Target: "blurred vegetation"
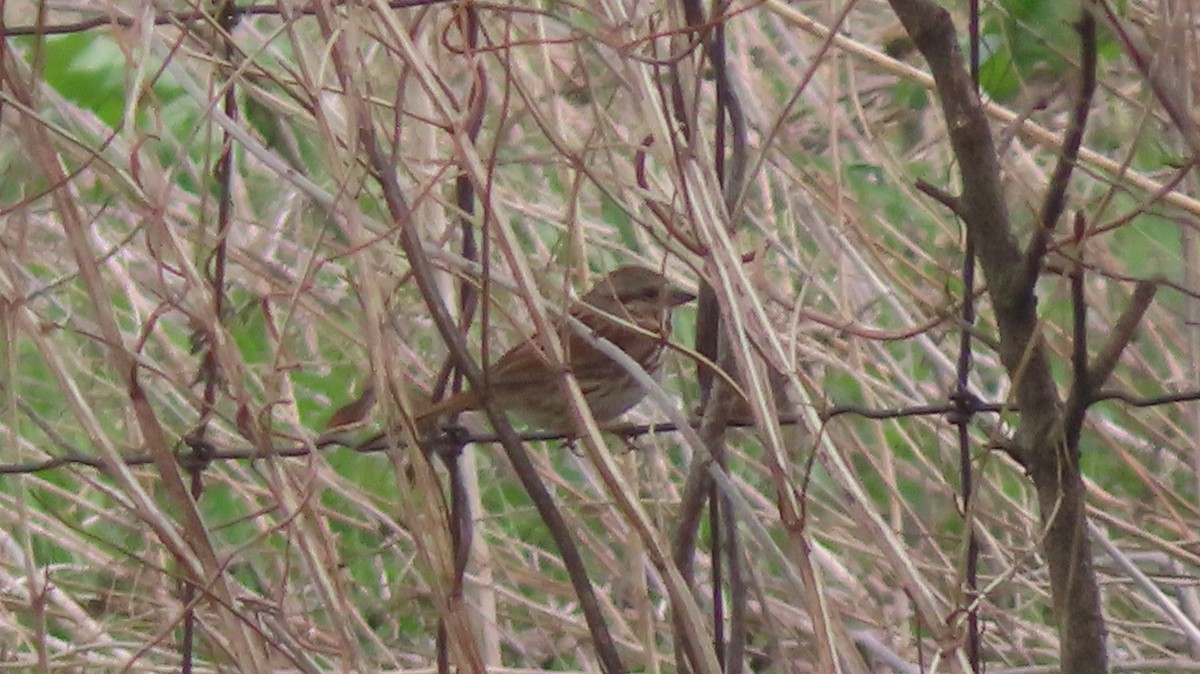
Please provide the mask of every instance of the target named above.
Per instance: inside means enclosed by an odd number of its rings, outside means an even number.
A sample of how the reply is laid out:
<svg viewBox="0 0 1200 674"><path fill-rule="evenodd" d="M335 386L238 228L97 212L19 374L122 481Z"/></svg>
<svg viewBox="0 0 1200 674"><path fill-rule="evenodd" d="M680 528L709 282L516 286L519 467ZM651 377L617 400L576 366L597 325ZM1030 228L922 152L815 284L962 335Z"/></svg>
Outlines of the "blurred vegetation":
<svg viewBox="0 0 1200 674"><path fill-rule="evenodd" d="M198 669L254 668L236 660L236 629L272 668L393 671L433 667L441 604L436 513L449 508L449 471L437 462L438 492L417 487L411 448L368 454L340 446L285 459L265 453L247 428L263 429L271 447L293 449L319 438L326 418L374 381L394 385L350 442L370 436L423 402L446 356L380 190L357 146L359 105L383 134L453 306L455 279L479 276L463 259L454 182L471 156L484 170L473 226L496 278L511 278L519 256L550 300L623 262L650 264L694 285L718 263L689 251L683 238L703 218L663 137L646 144L671 92L661 59L680 52L664 4L632 3L628 20L611 21L608 5L485 9L484 49L466 57L450 5L377 14L350 6L332 14L354 49L358 91L346 92L314 16L241 16L227 63L211 24L202 21L7 39L9 71L35 94L31 111L6 80L0 144L4 329L5 466L63 457L148 456L152 450L135 403L141 394L180 458L200 428L213 447L247 457L202 464L195 503L207 537L194 536L158 467L142 462L130 474L78 464L0 476L0 587L0 664L16 669L171 669L181 664L185 574L164 530L216 552L220 578L194 595L200 621ZM795 536L804 536L850 671L886 671L887 655L913 664L959 657L963 535L956 433L941 413L877 420L849 413L821 422L830 408L894 409L947 403L962 312L962 230L950 212L913 188L920 179L954 192L955 168L933 93L897 65L923 67L883 3L858 3L843 30L859 51L804 33L780 5L751 6L727 21L729 60L746 110L754 172L731 220L743 295L724 305L765 353L772 336L792 375L782 466L776 466L761 426L731 430L729 456L751 593L751 660L765 671L815 672L811 588L800 588ZM1099 43L1101 83L1084 147L1126 171L1082 158L1068 206L1086 215L1087 296L1093 353L1105 340L1138 278L1164 283L1112 385L1138 397L1194 390L1199 382L1194 177L1174 174L1192 155L1111 33ZM461 461L475 537L464 605L490 665L555 671L596 668L586 629L554 543L498 447L480 442ZM1093 406L1081 446L1097 524L1197 622L1198 498L1195 402L1136 409L1110 400ZM1053 664L1057 648L1033 492L1021 467L998 451L1012 415L977 415L969 449L977 476L975 523L983 549L980 608L989 673ZM990 102L1027 118L1027 127L996 122L1013 219L1031 228L1058 151L1030 131L1032 125L1061 135L1076 71L1075 3L1006 0L982 5L980 83ZM530 442L534 460L573 530L630 669L673 670L675 633L661 571L578 443ZM1194 644L1111 560L1100 556L1112 652L1129 663L1170 661L1195 670ZM673 534L693 448L673 432L607 438L627 481L665 539ZM1068 233L1058 231L1038 288L1040 313L1063 392L1068 385L1072 300L1064 275ZM490 360L533 330L522 297L498 282L467 342ZM1006 404L1010 384L988 342L996 333L987 294L980 296L971 386L983 400ZM678 315L665 385L689 416L700 404L690 350L697 330L693 310ZM696 141L711 142L715 84L701 70L680 89L695 100ZM67 230L76 211L101 274L98 303ZM486 92L481 140L466 149L460 130L472 86ZM227 141L234 151L228 231L220 238L219 152ZM803 497L803 532L788 531L780 517L779 475ZM217 123L226 86L234 91L236 140ZM706 607L712 559L696 559L698 603ZM137 359L138 395L112 354L123 349ZM936 597L941 615L923 615L910 598L919 589ZM227 244L225 285L209 288L220 243ZM904 544L899 553L866 524L873 515ZM1191 52L1170 65L1183 82L1197 72ZM106 344L100 316L113 316L123 344ZM32 24L37 14L19 2L7 24ZM631 413L629 423L664 421L649 404ZM1122 16L1145 28L1142 6L1121 7ZM220 324L210 319L214 291L225 299ZM74 10L53 9L49 24L79 19ZM390 28L390 20L411 33L412 52ZM715 182L711 147L696 156ZM221 605L217 584L229 586L236 605ZM824 7L791 7L827 23ZM211 410L203 400L209 375L217 392ZM68 174L66 185L51 180L47 162ZM1131 173L1163 188L1138 188Z"/></svg>

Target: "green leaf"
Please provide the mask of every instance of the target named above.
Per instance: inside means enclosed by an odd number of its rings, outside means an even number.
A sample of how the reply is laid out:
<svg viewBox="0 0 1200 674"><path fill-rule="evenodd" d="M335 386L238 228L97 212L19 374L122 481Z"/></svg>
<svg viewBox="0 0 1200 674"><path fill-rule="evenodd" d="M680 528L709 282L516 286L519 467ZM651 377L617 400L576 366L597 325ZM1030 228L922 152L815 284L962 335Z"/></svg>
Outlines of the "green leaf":
<svg viewBox="0 0 1200 674"><path fill-rule="evenodd" d="M46 37L44 44L44 75L46 83L67 99L89 110L111 127L115 128L120 124L125 107L125 79L126 57L112 40L103 35L81 34ZM27 57L34 52L30 47L24 51Z"/></svg>

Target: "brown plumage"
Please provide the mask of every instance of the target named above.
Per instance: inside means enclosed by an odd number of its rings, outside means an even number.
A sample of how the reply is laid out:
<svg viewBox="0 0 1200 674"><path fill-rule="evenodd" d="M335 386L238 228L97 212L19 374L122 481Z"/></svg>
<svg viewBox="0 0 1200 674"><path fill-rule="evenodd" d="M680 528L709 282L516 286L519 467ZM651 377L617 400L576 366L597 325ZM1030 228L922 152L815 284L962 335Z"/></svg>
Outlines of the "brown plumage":
<svg viewBox="0 0 1200 674"><path fill-rule="evenodd" d="M658 272L639 266L627 266L615 270L599 282L570 309L570 314L622 350L652 375L659 369L664 343L668 336L672 309L694 299L694 295L673 285ZM545 430L568 430L570 426L566 403L559 386L560 372L535 339L528 338L502 356L486 373L488 392L499 406L534 427ZM575 376L597 421L606 422L614 419L641 401L647 391L633 376L565 325L560 334L568 367ZM481 408L481 401L478 391L469 390L451 396L417 415L418 423ZM636 331L622 323L635 325L645 332Z"/></svg>

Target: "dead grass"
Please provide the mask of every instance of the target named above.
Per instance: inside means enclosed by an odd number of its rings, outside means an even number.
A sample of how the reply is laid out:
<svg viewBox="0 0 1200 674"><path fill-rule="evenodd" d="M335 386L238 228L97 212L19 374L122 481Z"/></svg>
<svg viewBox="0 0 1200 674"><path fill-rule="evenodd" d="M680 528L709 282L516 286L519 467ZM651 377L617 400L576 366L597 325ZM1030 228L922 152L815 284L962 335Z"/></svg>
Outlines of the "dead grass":
<svg viewBox="0 0 1200 674"><path fill-rule="evenodd" d="M602 2L486 9L478 53L469 58L449 5L394 11L365 2L308 15L243 17L233 34L236 53L227 61L212 25L104 27L78 34L93 52L71 58L60 39L8 41L0 148L4 216L0 276L4 308L4 465L66 457L98 457L103 469L75 463L0 478L0 660L13 669L173 671L182 665L184 613L195 608L197 671L430 671L439 615L467 622L450 640L459 664L473 651L494 671L594 671L595 653L561 559L498 447L472 444L458 463L474 524L470 568L461 594L453 594L443 466L410 474L412 450L367 454L331 447L288 459L271 450L314 442L327 415L372 380L391 386L372 425L403 417L431 385L446 354L364 155L356 120L367 114L385 140L448 303L460 278L478 279L479 266L463 259L453 179L462 171L479 193L471 226L487 228L491 326L469 332L473 349L486 331L492 356L527 332L529 280L551 301L620 262L642 261L694 286L701 276L714 285L728 324L737 325L739 363L767 363L784 374L789 424L761 420L729 435L729 482L748 581L749 664L757 670L815 672L815 629L834 644L845 671L949 671L962 664L964 534L956 431L940 414L823 420L831 405L873 410L944 404L955 377L961 297L961 233L953 216L912 187L918 177L953 191L951 157L919 63L894 62L880 49L895 21L878 3L859 3L828 50L821 29L837 15L816 4L740 6L727 31L730 72L747 114L751 170L734 219L726 217L711 152L713 83L686 56L674 5ZM1088 214L1088 327L1099 348L1139 278L1161 279L1165 287L1115 373L1112 387L1142 397L1197 389L1196 214L1191 178L1169 184L1173 138L1131 73L1114 71L1100 96L1069 206ZM1082 442L1096 532L1115 547L1097 551L1113 662L1184 671L1200 670L1194 626L1200 622L1195 402L1140 408L1107 401L1093 406ZM532 443L533 458L581 548L618 650L628 667L653 673L675 669L670 578L652 552L674 534L688 464L702 448L677 433L608 440L608 449L649 530L616 497L586 450ZM992 674L1054 663L1058 650L1042 558L1037 502L1021 468L996 446L1007 441L1006 415L980 414L971 426L985 662ZM1053 95L1014 128L1012 111L994 106L1015 220L1032 220L1054 158L1065 98ZM1046 337L1068 385L1070 310L1062 241L1039 288ZM1005 403L1009 382L987 342L994 330L984 293L970 385L983 400ZM211 284L221 200L214 172L226 133L234 146L221 320ZM694 317L686 311L675 331L681 350L663 384L681 410L695 409ZM221 450L258 451L257 459L208 462L194 477L176 464L191 436ZM685 154L664 100L674 57L696 138ZM462 133L470 87L486 93L478 142ZM711 559L696 562L695 604L709 612ZM353 90L346 92L329 38L352 54ZM101 118L90 94L122 103L124 122ZM665 412L647 403L630 421L663 420ZM223 87L234 87L238 115L222 113ZM125 16L147 18L148 5L115 3ZM55 69L88 66L94 75L70 81ZM803 518L790 530L780 518L792 502ZM149 457L154 462L122 468L115 456ZM646 183L638 186L638 160L646 137ZM8 16L10 26L36 19L22 10ZM1129 561L1149 577L1135 581L1121 561ZM1178 72L1195 74L1190 50Z"/></svg>

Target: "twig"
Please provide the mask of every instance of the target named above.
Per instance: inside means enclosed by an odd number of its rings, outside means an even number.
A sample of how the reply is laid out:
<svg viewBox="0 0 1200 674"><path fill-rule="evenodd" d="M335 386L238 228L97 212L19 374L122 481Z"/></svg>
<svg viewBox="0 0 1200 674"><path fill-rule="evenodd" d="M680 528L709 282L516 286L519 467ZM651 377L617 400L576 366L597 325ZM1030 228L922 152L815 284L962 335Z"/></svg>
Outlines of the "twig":
<svg viewBox="0 0 1200 674"><path fill-rule="evenodd" d="M919 191L923 192L949 209L953 213L960 218L964 216L963 206L959 198L922 179L918 179L915 183L915 188Z"/></svg>
<svg viewBox="0 0 1200 674"><path fill-rule="evenodd" d="M1072 112L1064 137L1058 162L1050 180L1039 217L1040 226L1036 228L1024 255L1025 283L1031 287L1037 282L1050 239L1066 203L1066 194L1073 171L1076 165L1096 85L1096 71L1097 63L1095 19L1085 8L1075 28L1080 36L1081 61L1079 89L1076 95Z"/></svg>
<svg viewBox="0 0 1200 674"><path fill-rule="evenodd" d="M1072 346L1071 359L1072 385L1064 413L1064 431L1067 449L1073 456L1078 450L1078 442L1092 386L1088 376L1087 321L1087 301L1084 284L1085 276L1083 265L1086 222L1081 213L1076 213L1074 226L1075 250L1075 259L1070 276L1072 315Z"/></svg>
<svg viewBox="0 0 1200 674"><path fill-rule="evenodd" d="M1157 283L1150 281L1142 281L1137 284L1129 304L1112 328L1109 338L1093 362L1087 378L1094 390L1104 385L1118 361L1122 352L1132 339L1145 313L1149 308L1158 287Z"/></svg>

